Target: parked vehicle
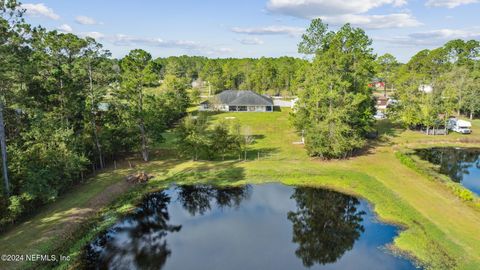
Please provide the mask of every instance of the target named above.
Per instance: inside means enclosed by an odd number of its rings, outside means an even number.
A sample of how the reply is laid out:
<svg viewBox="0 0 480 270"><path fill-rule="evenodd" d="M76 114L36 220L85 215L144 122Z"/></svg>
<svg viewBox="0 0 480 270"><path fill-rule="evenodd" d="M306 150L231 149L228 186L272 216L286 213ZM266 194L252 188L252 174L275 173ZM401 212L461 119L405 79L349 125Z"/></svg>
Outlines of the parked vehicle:
<svg viewBox="0 0 480 270"><path fill-rule="evenodd" d="M469 134L472 132L471 127L472 126L470 122L468 121L463 120L455 118L450 118L448 122L448 124L447 128L450 130L463 134Z"/></svg>

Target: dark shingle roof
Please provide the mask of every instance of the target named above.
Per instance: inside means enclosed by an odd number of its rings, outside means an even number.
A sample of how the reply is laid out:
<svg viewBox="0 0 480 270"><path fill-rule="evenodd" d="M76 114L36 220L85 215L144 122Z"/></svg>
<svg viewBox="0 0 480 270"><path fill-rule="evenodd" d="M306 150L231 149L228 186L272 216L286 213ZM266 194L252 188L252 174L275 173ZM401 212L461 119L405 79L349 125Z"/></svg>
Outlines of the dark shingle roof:
<svg viewBox="0 0 480 270"><path fill-rule="evenodd" d="M228 105L243 106L273 106L273 102L271 98L256 93L250 90L226 90L215 96L219 103Z"/></svg>

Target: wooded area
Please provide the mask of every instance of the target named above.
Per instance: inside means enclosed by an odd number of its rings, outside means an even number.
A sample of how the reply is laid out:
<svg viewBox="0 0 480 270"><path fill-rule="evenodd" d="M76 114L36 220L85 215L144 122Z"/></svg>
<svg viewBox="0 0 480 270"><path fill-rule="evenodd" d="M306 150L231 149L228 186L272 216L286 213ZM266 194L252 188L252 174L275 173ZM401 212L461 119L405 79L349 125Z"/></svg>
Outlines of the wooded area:
<svg viewBox="0 0 480 270"><path fill-rule="evenodd" d="M427 128L435 128L444 127L449 116L465 114L471 119L480 113L480 42L476 40L465 41L457 39L447 42L444 46L431 50L423 50L414 55L407 64L390 64L391 71L388 77L396 90L394 95L400 102L389 111L391 118L411 128L421 126ZM432 88L431 94L422 90L421 87L426 85Z"/></svg>
<svg viewBox="0 0 480 270"><path fill-rule="evenodd" d="M186 114L186 110L190 103L199 101L199 92L194 90L190 96L186 94L193 81L199 78L213 94L225 89L254 89L261 93L294 95L301 86L308 61L291 57L250 59L208 59L204 57L184 56L153 59L148 52L136 49L120 60L112 58L110 52L92 38L46 30L40 26L34 27L25 22L17 1L1 1L1 11L0 88L0 128L1 146L4 150L2 195L0 199L0 229L39 206L53 201L74 184L82 182L92 173L103 168L114 161L135 152L145 161L149 161L149 153L153 145L162 141L162 132ZM235 149L235 157L245 142L243 135L232 141L227 133L227 149ZM216 133L225 131L225 126L219 126L211 132ZM230 150L222 149L218 151L223 158ZM203 154L210 159L215 154L209 151ZM219 148L217 139L212 147ZM201 133L207 137L214 135Z"/></svg>
<svg viewBox="0 0 480 270"><path fill-rule="evenodd" d="M142 50L133 50L121 60L112 59L109 52L91 38L81 38L72 34L64 34L27 25L22 18L23 11L18 9L16 1L2 2L1 19L0 75L2 83L0 95L1 127L5 127L2 146L6 145L3 173L3 194L0 200L0 228L41 205L53 201L73 184L81 182L90 174L123 155L138 151L144 160L148 161L150 145L162 141L162 132L185 114L189 102L184 84L171 85L154 95L145 93L145 87L159 85L159 75L150 54Z"/></svg>

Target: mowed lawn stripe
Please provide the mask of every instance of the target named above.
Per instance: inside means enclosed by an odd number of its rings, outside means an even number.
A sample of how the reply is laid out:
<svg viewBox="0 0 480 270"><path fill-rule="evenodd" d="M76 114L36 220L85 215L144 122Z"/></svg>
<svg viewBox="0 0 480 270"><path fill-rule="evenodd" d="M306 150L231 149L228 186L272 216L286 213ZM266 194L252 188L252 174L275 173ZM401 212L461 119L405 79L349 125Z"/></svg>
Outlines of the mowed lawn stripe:
<svg viewBox="0 0 480 270"><path fill-rule="evenodd" d="M394 156L393 152L388 151L386 152L377 151L376 155L369 155L357 158L346 162L345 166L351 165L358 170L366 173L376 178L392 190L433 223L444 232L448 238L462 247L466 251L469 256L473 256L475 260L480 261L480 213L456 197L444 186L436 182L427 179L423 176L399 163Z"/></svg>

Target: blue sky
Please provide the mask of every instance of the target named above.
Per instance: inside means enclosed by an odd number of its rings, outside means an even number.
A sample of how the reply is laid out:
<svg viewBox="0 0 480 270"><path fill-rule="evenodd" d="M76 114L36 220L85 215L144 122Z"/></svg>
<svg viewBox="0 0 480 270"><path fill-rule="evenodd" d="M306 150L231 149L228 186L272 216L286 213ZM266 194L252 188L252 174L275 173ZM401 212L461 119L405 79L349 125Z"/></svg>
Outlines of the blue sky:
<svg viewBox="0 0 480 270"><path fill-rule="evenodd" d="M143 0L139 1L89 0L76 1L54 0L26 1L22 5L26 10L27 21L35 25L41 25L49 29L70 32L83 36L93 36L117 57L121 57L134 48L141 48L150 52L154 57L176 55L202 55L210 57L243 57L280 56L285 55L302 57L295 51L301 34L309 24L311 19L319 17L329 24L331 29L335 29L347 22L364 29L373 40L373 46L377 54L388 52L405 62L420 49L440 47L445 41L456 38L469 39L480 39L480 0L319 0L177 0L165 1Z"/></svg>

